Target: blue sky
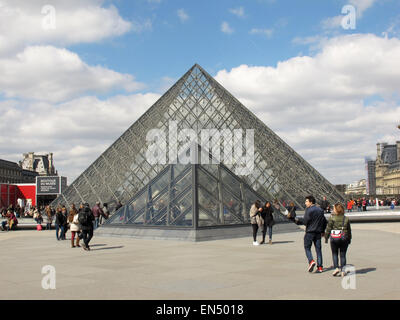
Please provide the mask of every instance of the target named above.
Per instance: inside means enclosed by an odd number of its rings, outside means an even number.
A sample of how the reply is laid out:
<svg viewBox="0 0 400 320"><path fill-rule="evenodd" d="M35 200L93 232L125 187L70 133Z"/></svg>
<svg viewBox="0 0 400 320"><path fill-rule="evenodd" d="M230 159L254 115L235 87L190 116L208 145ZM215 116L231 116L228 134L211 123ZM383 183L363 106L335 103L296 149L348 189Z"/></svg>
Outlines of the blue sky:
<svg viewBox="0 0 400 320"><path fill-rule="evenodd" d="M220 69L230 69L241 64L274 66L278 62L299 55L310 54L309 44L293 43L294 39L319 35L324 36L356 33L372 33L381 35L400 14L400 1L379 1L370 9L364 12L362 18L358 19L356 30L345 30L341 28L326 31L322 27L322 21L327 18L340 15L343 6L349 2L336 0L310 0L304 1L283 0L269 1L265 0L237 1L220 0L213 1L164 0L158 1L119 1L107 1L105 5L110 4L116 6L124 19L136 21L141 24L151 20L151 27L138 33L130 32L122 36L97 43L83 44L69 47L81 56L83 60L91 64L100 64L120 72L133 74L138 79L154 90L163 77L178 78L196 62L203 66L212 75ZM249 34L253 28L273 30L269 38L264 34ZM222 33L220 26L225 21L235 31L231 34ZM182 8L189 18L182 23L177 13ZM243 18L234 14L229 10L243 8Z"/></svg>
<svg viewBox="0 0 400 320"><path fill-rule="evenodd" d="M364 157L376 158L376 142L395 143L400 137L396 126L400 121L400 3L396 0L253 0L249 1L131 0L0 0L0 158L20 162L23 153L31 151L38 153L53 152L56 168L71 182L87 167L195 63L199 64L333 184L351 183L365 177ZM350 4L356 11L356 28L345 30L340 23L346 14L342 14L342 7Z"/></svg>

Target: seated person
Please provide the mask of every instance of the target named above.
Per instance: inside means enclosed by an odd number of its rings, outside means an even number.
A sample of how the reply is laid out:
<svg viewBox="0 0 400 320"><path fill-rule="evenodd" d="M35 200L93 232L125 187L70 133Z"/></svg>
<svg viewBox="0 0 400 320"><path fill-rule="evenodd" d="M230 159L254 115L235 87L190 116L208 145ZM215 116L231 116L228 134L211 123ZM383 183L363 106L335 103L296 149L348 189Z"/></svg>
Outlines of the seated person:
<svg viewBox="0 0 400 320"><path fill-rule="evenodd" d="M10 210L7 213L7 221L3 221L1 226L3 231L6 230L15 230L17 226L18 222L18 221L14 213Z"/></svg>

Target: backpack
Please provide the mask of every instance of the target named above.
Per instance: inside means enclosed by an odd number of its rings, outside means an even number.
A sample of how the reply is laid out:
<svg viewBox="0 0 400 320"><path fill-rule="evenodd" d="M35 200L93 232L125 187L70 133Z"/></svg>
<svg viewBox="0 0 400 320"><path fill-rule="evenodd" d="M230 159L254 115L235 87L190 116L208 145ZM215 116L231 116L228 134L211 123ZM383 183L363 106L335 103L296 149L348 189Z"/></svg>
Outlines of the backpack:
<svg viewBox="0 0 400 320"><path fill-rule="evenodd" d="M341 229L335 230L331 230L331 237L332 241L337 242L347 241L347 236L345 232L344 233L345 221L345 216L343 216L342 226Z"/></svg>
<svg viewBox="0 0 400 320"><path fill-rule="evenodd" d="M84 211L80 212L78 216L78 220L79 224L83 225L87 225L88 223L88 213Z"/></svg>

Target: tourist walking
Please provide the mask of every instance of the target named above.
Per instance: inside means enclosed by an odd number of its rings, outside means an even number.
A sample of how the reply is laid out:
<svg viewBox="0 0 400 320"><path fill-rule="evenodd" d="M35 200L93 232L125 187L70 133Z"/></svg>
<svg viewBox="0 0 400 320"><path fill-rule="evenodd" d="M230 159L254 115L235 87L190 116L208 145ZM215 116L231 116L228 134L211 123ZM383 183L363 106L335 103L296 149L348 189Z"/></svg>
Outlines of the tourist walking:
<svg viewBox="0 0 400 320"><path fill-rule="evenodd" d="M347 203L347 208L348 212L352 212L353 204L354 204L353 200L349 200Z"/></svg>
<svg viewBox="0 0 400 320"><path fill-rule="evenodd" d="M38 207L34 207L34 211L33 216L34 220L38 223L36 224L42 224L43 220L41 212L40 212Z"/></svg>
<svg viewBox="0 0 400 320"><path fill-rule="evenodd" d="M267 201L264 206L263 208L262 206L261 216L263 220L262 233L262 237L263 235L262 242L259 244L264 244L265 242L265 237L268 230L269 240L269 244L272 244L272 228L275 223L274 221L273 214L274 210L271 205L272 204L268 201Z"/></svg>
<svg viewBox="0 0 400 320"><path fill-rule="evenodd" d="M71 237L71 246L72 248L76 247L80 247L79 242L80 241L79 237L80 227L79 223L78 218L79 217L78 212L74 204L72 204L68 217L68 221L70 225ZM74 244L75 237L76 235L76 244Z"/></svg>
<svg viewBox="0 0 400 320"><path fill-rule="evenodd" d="M287 218L293 222L295 222L296 214L297 206L295 206L294 202L290 202L289 206L287 207L286 208L287 213Z"/></svg>
<svg viewBox="0 0 400 320"><path fill-rule="evenodd" d="M64 221L64 217L61 211L61 207L57 207L55 217L56 236L57 240L62 240L63 235Z"/></svg>
<svg viewBox="0 0 400 320"><path fill-rule="evenodd" d="M364 198L362 201L362 211L367 211L367 200Z"/></svg>
<svg viewBox="0 0 400 320"><path fill-rule="evenodd" d="M51 225L53 220L53 216L52 216L50 207L48 206L46 206L45 209L44 217L44 221L46 224L46 230L51 230Z"/></svg>
<svg viewBox="0 0 400 320"><path fill-rule="evenodd" d="M99 225L100 219L103 213L102 209L100 207L100 202L96 202L95 206L92 208L92 212L94 217L94 229L97 229Z"/></svg>
<svg viewBox="0 0 400 320"><path fill-rule="evenodd" d="M334 269L333 276L337 276L340 272L342 276L345 276L346 256L347 250L352 238L351 229L349 218L344 216L345 209L342 204L339 203L334 205L334 211L329 220L327 226L325 233L325 243L327 243L330 236L330 242L332 254ZM339 251L340 253L340 269L339 266Z"/></svg>
<svg viewBox="0 0 400 320"><path fill-rule="evenodd" d="M93 236L93 232L94 228L93 224L94 218L93 214L90 208L88 203L85 203L85 204L81 210L80 208L78 219L82 232L81 233L83 242L82 246L84 250L90 250L89 243Z"/></svg>
<svg viewBox="0 0 400 320"><path fill-rule="evenodd" d="M256 237L257 237L257 233L259 226L260 221L261 223L261 214L260 216L261 207L260 209L261 204L260 200L256 200L254 204L251 206L250 211L250 217L253 233L253 245L255 245L256 246L260 244L258 243Z"/></svg>
<svg viewBox="0 0 400 320"><path fill-rule="evenodd" d="M295 221L297 225L306 225L304 240L304 245L306 256L308 260L308 271L311 273L316 265L311 250L312 244L314 244L316 250L317 256L317 272L323 272L323 262L321 242L321 237L325 230L327 223L324 214L323 210L315 205L316 201L314 197L311 195L305 198L305 202L306 208L305 213L303 218L296 218Z"/></svg>
<svg viewBox="0 0 400 320"><path fill-rule="evenodd" d="M321 209L325 212L323 213L330 213L330 204L327 200L326 196L324 196L323 199L320 204Z"/></svg>
<svg viewBox="0 0 400 320"><path fill-rule="evenodd" d="M68 230L68 215L67 210L65 206L62 206L61 212L63 216L63 220L62 237L61 235L62 240L66 240L66 234Z"/></svg>
<svg viewBox="0 0 400 320"><path fill-rule="evenodd" d="M104 221L108 219L109 218L109 214L108 205L109 204L105 203L104 202L102 210L103 212L103 213L100 218L100 225L104 223Z"/></svg>

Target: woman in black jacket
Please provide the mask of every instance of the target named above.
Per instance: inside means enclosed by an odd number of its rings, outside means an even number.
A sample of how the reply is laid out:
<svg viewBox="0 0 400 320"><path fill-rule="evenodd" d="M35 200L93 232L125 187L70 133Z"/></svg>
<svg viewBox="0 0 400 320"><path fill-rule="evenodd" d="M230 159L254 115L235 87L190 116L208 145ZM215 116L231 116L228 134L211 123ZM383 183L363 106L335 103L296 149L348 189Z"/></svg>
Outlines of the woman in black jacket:
<svg viewBox="0 0 400 320"><path fill-rule="evenodd" d="M64 216L61 211L61 207L58 207L55 215L56 217L55 224L56 230L56 234L57 240L61 240L63 239L64 229ZM58 233L61 231L61 234Z"/></svg>
<svg viewBox="0 0 400 320"><path fill-rule="evenodd" d="M263 207L261 213L261 217L262 217L264 221L263 230L263 239L261 243L259 244L264 244L265 242L265 238L267 230L268 228L269 240L269 244L272 244L272 226L274 225L274 221L273 214L274 210L271 204L268 200Z"/></svg>

